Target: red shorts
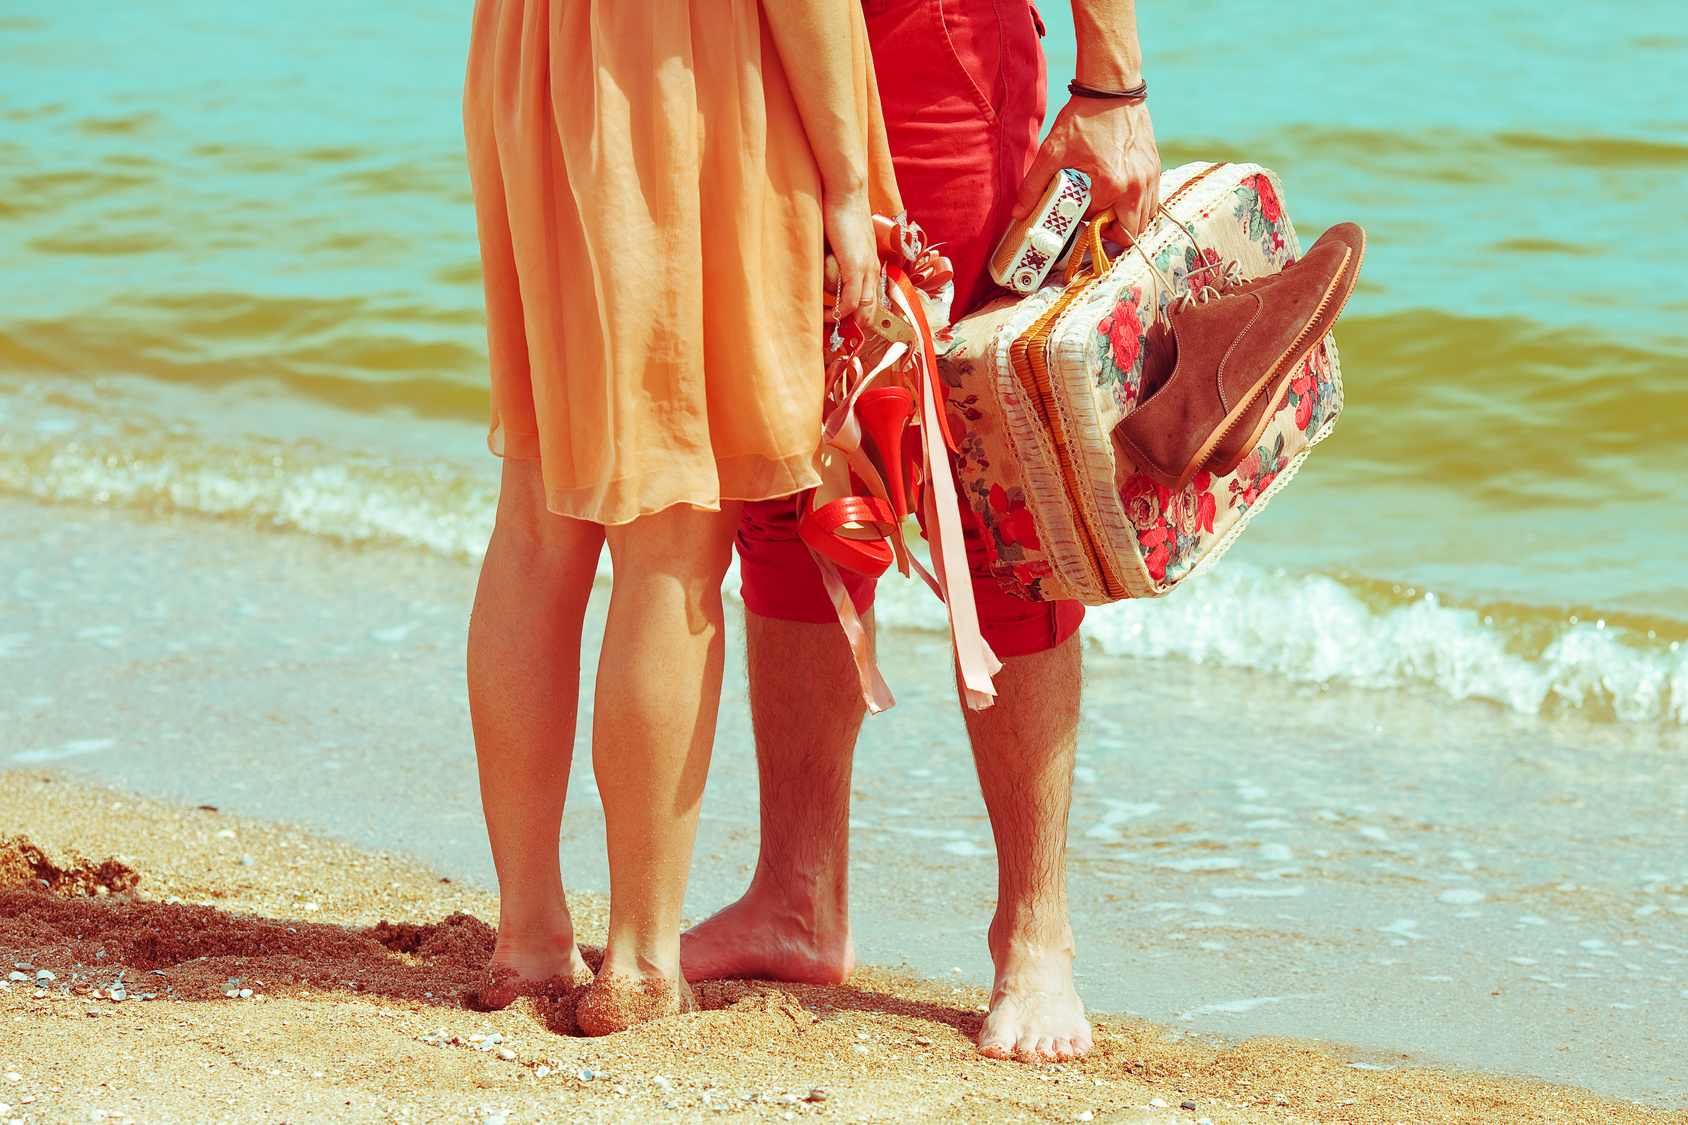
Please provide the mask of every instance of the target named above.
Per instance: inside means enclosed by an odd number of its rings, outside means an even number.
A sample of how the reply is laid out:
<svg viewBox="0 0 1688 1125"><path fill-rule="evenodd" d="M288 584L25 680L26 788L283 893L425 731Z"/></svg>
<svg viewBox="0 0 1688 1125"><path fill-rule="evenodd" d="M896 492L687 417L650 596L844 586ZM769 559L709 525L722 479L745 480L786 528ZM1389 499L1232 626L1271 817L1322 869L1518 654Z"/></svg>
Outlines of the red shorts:
<svg viewBox="0 0 1688 1125"><path fill-rule="evenodd" d="M863 0L897 182L906 208L955 265L957 315L991 292L986 260L1010 218L1020 185L1037 151L1045 103L1044 63L1035 12L1011 0ZM746 502L738 534L743 601L750 611L766 617L821 624L837 620L809 550L798 538L795 499ZM1004 592L990 573L977 522L964 503L960 514L982 631L999 657L1027 655L1052 649L1073 634L1084 614L1079 602L1027 602ZM844 570L843 578L860 613L871 607L876 581Z"/></svg>

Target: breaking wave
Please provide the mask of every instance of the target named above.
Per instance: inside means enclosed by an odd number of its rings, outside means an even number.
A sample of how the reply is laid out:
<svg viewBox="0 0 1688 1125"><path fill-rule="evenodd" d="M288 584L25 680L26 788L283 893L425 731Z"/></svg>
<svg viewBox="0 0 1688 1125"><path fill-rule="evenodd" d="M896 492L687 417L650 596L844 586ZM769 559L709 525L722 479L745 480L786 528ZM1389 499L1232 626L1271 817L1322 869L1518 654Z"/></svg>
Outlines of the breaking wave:
<svg viewBox="0 0 1688 1125"><path fill-rule="evenodd" d="M1350 583L1320 574L1290 575L1232 558L1163 599L1122 602L1089 609L1081 633L1110 655L1150 659L1178 659L1274 674L1298 683L1339 684L1375 689L1428 688L1453 699L1485 699L1524 714L1574 712L1599 720L1688 725L1688 651L1660 633L1682 632L1682 623L1660 622L1655 630L1568 618L1544 609L1531 620L1499 623L1478 609L1443 604L1434 593L1381 605ZM883 626L945 629L942 607L918 584L881 581L875 616Z"/></svg>

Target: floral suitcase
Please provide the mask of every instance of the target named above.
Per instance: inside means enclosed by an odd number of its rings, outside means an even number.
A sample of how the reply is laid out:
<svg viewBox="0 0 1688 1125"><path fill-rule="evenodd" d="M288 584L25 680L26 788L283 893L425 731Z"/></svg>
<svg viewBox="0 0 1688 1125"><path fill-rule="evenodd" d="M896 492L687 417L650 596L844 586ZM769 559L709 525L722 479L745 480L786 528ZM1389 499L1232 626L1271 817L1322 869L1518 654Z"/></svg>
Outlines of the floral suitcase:
<svg viewBox="0 0 1688 1125"><path fill-rule="evenodd" d="M1109 435L1139 400L1146 365L1168 337L1150 330L1169 301L1217 281L1216 270L1251 278L1278 271L1301 254L1276 175L1255 164L1195 164L1171 170L1163 176L1164 213L1131 249L1120 252L1098 277L1077 276L1068 287L1057 273L1034 294L991 302L938 337L940 375L948 391L948 417L960 450L954 460L961 496L981 522L993 573L1006 590L1030 600L1072 599L1095 606L1127 598L1161 596L1221 558L1252 517L1293 477L1312 447L1331 431L1342 406L1342 387L1334 338L1325 335L1291 377L1255 450L1227 477L1201 472L1177 494L1149 479L1117 453Z"/></svg>

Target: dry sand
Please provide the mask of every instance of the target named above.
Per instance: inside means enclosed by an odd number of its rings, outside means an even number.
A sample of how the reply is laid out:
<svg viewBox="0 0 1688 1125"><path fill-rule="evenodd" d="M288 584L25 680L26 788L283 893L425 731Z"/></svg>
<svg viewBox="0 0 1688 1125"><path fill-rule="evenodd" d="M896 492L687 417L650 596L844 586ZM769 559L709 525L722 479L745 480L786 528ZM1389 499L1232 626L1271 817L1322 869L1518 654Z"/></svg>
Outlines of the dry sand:
<svg viewBox="0 0 1688 1125"><path fill-rule="evenodd" d="M1358 1069L1316 1043L1266 1038L1225 1045L1140 1020L1100 1019L1092 1057L1066 1066L984 1061L972 1051L984 992L867 968L843 988L714 981L700 989L706 1010L596 1040L573 1034L571 998L525 999L502 1013L465 1010L461 996L483 981L496 897L450 883L400 856L364 851L281 826L146 800L39 772L0 773L0 949L7 972L26 976L0 992L0 1122L66 1122L538 1121L709 1120L720 1114L833 1121L1378 1122L1656 1123L1688 1118L1536 1082L1422 1069ZM584 941L600 940L606 915L601 897L578 894L572 900Z"/></svg>

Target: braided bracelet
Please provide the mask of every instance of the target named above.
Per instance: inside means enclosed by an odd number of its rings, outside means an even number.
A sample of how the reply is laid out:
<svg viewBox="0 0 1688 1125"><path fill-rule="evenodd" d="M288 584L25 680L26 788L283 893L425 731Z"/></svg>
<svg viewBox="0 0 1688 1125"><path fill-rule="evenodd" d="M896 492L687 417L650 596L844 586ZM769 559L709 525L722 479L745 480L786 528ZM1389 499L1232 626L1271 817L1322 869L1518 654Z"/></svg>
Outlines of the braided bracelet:
<svg viewBox="0 0 1688 1125"><path fill-rule="evenodd" d="M1088 86L1075 79L1068 83L1069 93L1076 97L1105 100L1121 100L1133 104L1139 104L1146 100L1147 92L1147 82L1143 81L1133 88L1123 91L1104 90Z"/></svg>

